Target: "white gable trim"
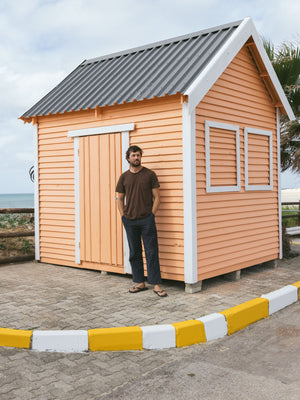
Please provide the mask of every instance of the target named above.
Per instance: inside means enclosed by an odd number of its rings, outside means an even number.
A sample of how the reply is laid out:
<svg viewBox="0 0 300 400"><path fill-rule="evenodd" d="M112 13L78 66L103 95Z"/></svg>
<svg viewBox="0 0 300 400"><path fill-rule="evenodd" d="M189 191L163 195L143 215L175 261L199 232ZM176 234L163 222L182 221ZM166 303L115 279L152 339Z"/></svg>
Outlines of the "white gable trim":
<svg viewBox="0 0 300 400"><path fill-rule="evenodd" d="M232 35L225 43L196 79L185 92L184 95L188 95L189 99L189 111L193 110L199 103L228 66L244 45L248 39L252 36L269 75L280 99L286 111L288 116L293 121L295 117L271 63L264 49L262 42L250 17L244 19L240 25Z"/></svg>
<svg viewBox="0 0 300 400"><path fill-rule="evenodd" d="M246 127L244 130L244 136L245 158L245 190L273 190L273 165L272 136L272 132L263 130ZM249 184L249 178L248 151L248 134L253 134L267 136L269 137L269 185L255 185Z"/></svg>
<svg viewBox="0 0 300 400"><path fill-rule="evenodd" d="M184 102L182 108L183 154L183 186L184 208L184 267L185 283L195 283L198 281L197 270L197 213L196 190L196 149L195 126L195 109L190 114L189 110L188 103Z"/></svg>

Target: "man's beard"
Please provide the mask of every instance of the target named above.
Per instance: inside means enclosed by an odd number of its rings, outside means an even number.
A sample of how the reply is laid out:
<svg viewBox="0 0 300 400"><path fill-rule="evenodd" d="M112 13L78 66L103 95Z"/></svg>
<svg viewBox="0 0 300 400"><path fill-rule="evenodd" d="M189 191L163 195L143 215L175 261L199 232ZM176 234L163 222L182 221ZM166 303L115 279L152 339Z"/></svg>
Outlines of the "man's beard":
<svg viewBox="0 0 300 400"><path fill-rule="evenodd" d="M139 167L141 165L141 161L139 160L137 160L133 162L130 162L130 165L133 167Z"/></svg>

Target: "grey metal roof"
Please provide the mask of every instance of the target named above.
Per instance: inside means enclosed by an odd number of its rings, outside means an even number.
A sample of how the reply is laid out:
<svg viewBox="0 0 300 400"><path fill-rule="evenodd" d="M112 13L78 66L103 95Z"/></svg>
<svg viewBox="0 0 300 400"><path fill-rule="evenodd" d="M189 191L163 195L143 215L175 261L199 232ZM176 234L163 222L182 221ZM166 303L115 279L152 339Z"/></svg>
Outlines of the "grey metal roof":
<svg viewBox="0 0 300 400"><path fill-rule="evenodd" d="M224 44L238 27L242 21L232 23L193 33L163 41L84 61L59 84L43 98L25 113L21 118L28 118L36 116L82 110L127 102L136 101L180 93L184 93L216 53Z"/></svg>

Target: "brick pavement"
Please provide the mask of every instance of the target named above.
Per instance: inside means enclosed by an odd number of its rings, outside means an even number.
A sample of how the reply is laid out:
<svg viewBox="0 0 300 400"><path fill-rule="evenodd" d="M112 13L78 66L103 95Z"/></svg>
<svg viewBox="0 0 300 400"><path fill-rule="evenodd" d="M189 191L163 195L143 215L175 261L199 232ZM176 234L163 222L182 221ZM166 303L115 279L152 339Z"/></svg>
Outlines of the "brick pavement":
<svg viewBox="0 0 300 400"><path fill-rule="evenodd" d="M182 283L165 281L164 286L170 294L168 298L160 299L151 291L132 295L127 292L132 282L129 277L113 275L102 275L94 271L81 270L37 263L29 263L0 266L0 318L2 327L29 329L86 329L106 327L171 323L220 311L281 287L300 280L300 256L292 259L281 261L276 269L265 266L256 266L242 271L241 280L237 282L230 282L221 277L211 279L204 282L202 293L186 294ZM80 400L97 399L117 387L172 361L187 349L179 348L158 351L107 352L76 354L42 353L22 349L0 348L0 400L21 399L37 399L42 400L65 399ZM208 342L200 346L210 346ZM300 251L300 245L294 248Z"/></svg>

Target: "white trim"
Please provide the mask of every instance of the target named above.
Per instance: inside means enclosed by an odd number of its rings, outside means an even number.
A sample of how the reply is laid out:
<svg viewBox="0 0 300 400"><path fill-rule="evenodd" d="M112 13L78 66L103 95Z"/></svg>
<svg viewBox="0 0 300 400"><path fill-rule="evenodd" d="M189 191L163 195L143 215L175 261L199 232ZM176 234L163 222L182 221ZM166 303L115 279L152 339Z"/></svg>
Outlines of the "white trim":
<svg viewBox="0 0 300 400"><path fill-rule="evenodd" d="M79 137L75 137L74 140L74 168L75 190L75 261L76 265L81 263L80 256L80 190L79 167Z"/></svg>
<svg viewBox="0 0 300 400"><path fill-rule="evenodd" d="M273 143L272 136L272 132L270 131L266 131L258 129L251 128L249 127L245 127L244 130L244 136L245 158L245 190L273 190L273 162L272 141ZM269 138L269 177L270 181L269 185L252 185L248 183L248 174L249 170L248 165L248 134L252 134L268 136Z"/></svg>
<svg viewBox="0 0 300 400"><path fill-rule="evenodd" d="M277 135L277 161L278 191L278 210L279 222L278 220L279 226L279 259L283 259L283 254L282 233L282 221L281 190L281 159L280 138L280 112L279 108L276 108L276 113Z"/></svg>
<svg viewBox="0 0 300 400"><path fill-rule="evenodd" d="M198 281L197 270L197 212L196 189L196 149L195 126L195 108L190 114L188 103L184 102L182 106L183 153L183 184L184 206L184 267L185 283L195 283Z"/></svg>
<svg viewBox="0 0 300 400"><path fill-rule="evenodd" d="M272 82L289 118L294 121L295 117L271 63L264 49L262 42L250 17L244 19L240 25L203 70L186 91L183 95L188 95L189 99L189 109L193 110L199 103L228 66L250 37L252 37Z"/></svg>
<svg viewBox="0 0 300 400"><path fill-rule="evenodd" d="M128 123L130 124L113 125L101 127L89 128L84 129L72 130L68 131L68 137L87 136L105 134L112 133L116 133L135 130L134 129L135 125L134 123Z"/></svg>
<svg viewBox="0 0 300 400"><path fill-rule="evenodd" d="M123 254L124 268L124 272L127 273L132 274L132 271L129 259L129 248L127 236L124 226L123 227ZM122 173L123 173L128 170L128 163L125 156L126 152L129 147L129 131L126 131L122 132ZM123 200L126 201L126 198Z"/></svg>
<svg viewBox="0 0 300 400"><path fill-rule="evenodd" d="M71 131L67 132L69 137L74 137L74 171L75 193L75 264L81 264L80 253L80 190L79 167L79 136L88 136L87 132L91 132L91 135L111 133L117 133L121 132L122 154L122 172L125 172L128 168L128 164L125 158L125 153L129 146L129 130L125 131L120 131L119 129L120 127L134 129L134 124L125 124L123 125L118 125L107 127L103 130L96 128L90 128L81 130L77 130L82 133L80 134L76 135L76 131ZM125 273L132 273L132 272L129 260L129 248L126 233L123 227L123 248L124 270ZM85 134L82 134L83 130ZM72 135L68 134L72 132Z"/></svg>
<svg viewBox="0 0 300 400"><path fill-rule="evenodd" d="M40 241L39 210L39 165L38 142L38 123L37 123L35 128L34 137L34 210L35 232L35 258L36 260L40 260Z"/></svg>
<svg viewBox="0 0 300 400"><path fill-rule="evenodd" d="M240 149L239 130L239 126L229 124L205 120L205 151L206 173L206 189L207 193L216 193L223 192L240 191L241 189L241 180L240 157ZM235 132L236 150L236 161L237 181L237 185L225 186L212 186L211 183L210 153L210 127Z"/></svg>

